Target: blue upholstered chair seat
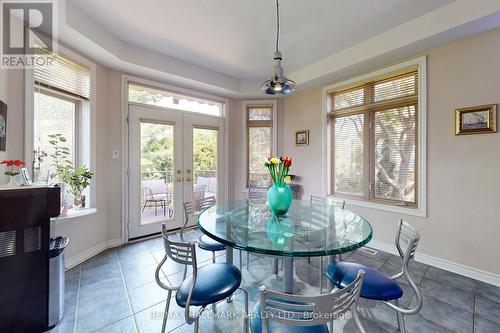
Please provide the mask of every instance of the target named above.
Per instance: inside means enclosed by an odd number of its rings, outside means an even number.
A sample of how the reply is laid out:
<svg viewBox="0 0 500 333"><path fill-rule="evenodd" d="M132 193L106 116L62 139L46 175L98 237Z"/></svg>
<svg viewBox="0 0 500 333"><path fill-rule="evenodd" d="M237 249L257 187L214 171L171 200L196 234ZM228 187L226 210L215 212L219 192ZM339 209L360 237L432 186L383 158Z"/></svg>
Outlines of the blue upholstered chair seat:
<svg viewBox="0 0 500 333"><path fill-rule="evenodd" d="M223 250L227 247L225 245L213 239L206 235L202 235L198 240L198 246L202 249L210 251L218 251Z"/></svg>
<svg viewBox="0 0 500 333"><path fill-rule="evenodd" d="M277 322L273 320L268 320L268 329L269 333L327 333L329 332L326 324L323 324L311 326L297 326L287 325ZM259 302L254 307L252 311L251 320L250 324L252 333L262 333L262 328L261 307Z"/></svg>
<svg viewBox="0 0 500 333"><path fill-rule="evenodd" d="M383 275L379 272L369 267L355 263L345 262L336 262L329 265L326 271L327 276L333 284L339 288L344 288L356 279L357 274L360 269L365 271L366 273L364 277L360 295L362 298L385 301L399 299L404 294L400 286L390 278Z"/></svg>
<svg viewBox="0 0 500 333"><path fill-rule="evenodd" d="M201 306L211 304L223 300L228 297L239 288L242 278L240 270L236 266L223 263L217 263L205 266L198 269L197 278L192 295L190 305L195 306ZM182 282L176 294L176 301L179 306L186 307L187 300L192 284L192 274Z"/></svg>

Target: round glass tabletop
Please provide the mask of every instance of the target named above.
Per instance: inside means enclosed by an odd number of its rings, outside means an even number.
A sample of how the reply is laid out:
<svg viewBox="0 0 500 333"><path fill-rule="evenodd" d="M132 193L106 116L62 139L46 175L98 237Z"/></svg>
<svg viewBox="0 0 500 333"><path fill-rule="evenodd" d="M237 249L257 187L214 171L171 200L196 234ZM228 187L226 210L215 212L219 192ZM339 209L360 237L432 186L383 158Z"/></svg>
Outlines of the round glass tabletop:
<svg viewBox="0 0 500 333"><path fill-rule="evenodd" d="M372 237L372 227L368 222L353 212L345 209L336 208L331 205L311 204L307 201L294 200L286 216L274 217L264 199L250 199L241 201L235 201L220 205L212 206L200 214L197 224L203 233L216 240L231 247L251 252L292 257L302 257L321 256L339 254L357 249L370 241Z"/></svg>

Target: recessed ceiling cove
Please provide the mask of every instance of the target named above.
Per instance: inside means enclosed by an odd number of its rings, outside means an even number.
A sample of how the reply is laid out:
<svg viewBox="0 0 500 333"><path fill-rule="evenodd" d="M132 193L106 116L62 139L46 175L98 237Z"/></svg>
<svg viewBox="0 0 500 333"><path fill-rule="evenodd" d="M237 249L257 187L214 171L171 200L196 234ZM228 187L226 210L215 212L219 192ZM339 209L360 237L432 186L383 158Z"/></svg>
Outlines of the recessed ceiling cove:
<svg viewBox="0 0 500 333"><path fill-rule="evenodd" d="M270 57L273 53L275 34L275 0L149 0L145 1L129 0L69 0L69 2L94 20L101 27L126 43L239 79L248 80L264 80L272 69ZM290 73L330 55L373 37L401 24L453 2L453 0L385 0L381 1L365 0L316 0L312 1L296 0L285 0L280 3L282 21L280 51L285 54L284 65Z"/></svg>

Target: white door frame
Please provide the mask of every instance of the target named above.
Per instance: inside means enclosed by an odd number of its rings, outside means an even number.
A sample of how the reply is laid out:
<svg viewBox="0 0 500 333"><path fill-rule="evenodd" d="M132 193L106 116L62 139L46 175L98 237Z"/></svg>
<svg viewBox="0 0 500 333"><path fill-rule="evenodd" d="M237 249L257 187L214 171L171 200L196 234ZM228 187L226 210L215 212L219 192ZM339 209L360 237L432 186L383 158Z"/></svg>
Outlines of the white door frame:
<svg viewBox="0 0 500 333"><path fill-rule="evenodd" d="M224 193L225 203L227 203L228 197L228 118L227 116L229 104L229 99L220 96L203 93L198 91L179 87L128 75L122 73L121 92L122 98L121 115L122 135L121 154L122 176L122 200L121 239L123 244L128 243L129 236L128 231L129 216L128 211L129 186L128 179L128 152L129 148L128 109L129 104L134 104L128 102L128 83L131 82L142 84L156 88L168 91L220 102L225 105L223 112L224 124L224 172L225 184L223 189ZM178 111L180 112L191 113L196 115L200 114L187 111ZM152 106L161 109L165 109L161 107Z"/></svg>

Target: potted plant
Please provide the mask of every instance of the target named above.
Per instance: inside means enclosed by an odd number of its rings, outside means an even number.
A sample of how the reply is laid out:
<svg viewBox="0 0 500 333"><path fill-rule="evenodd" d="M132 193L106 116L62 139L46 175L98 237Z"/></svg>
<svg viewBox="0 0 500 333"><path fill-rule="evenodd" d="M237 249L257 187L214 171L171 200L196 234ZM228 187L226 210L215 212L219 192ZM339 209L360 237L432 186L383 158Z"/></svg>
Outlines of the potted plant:
<svg viewBox="0 0 500 333"><path fill-rule="evenodd" d="M69 191L74 197L74 205L78 208L85 208L85 195L83 195L83 191L89 186L89 182L93 175L93 174L85 165L80 165L73 169L71 166L59 166L58 173L59 179L69 186Z"/></svg>
<svg viewBox="0 0 500 333"><path fill-rule="evenodd" d="M19 186L20 184L16 178L20 173L19 169L25 165L25 162L21 160L5 160L1 162L0 163L0 164L7 165L5 166L12 168L9 170L4 172L4 174L10 177L9 185L15 186Z"/></svg>

